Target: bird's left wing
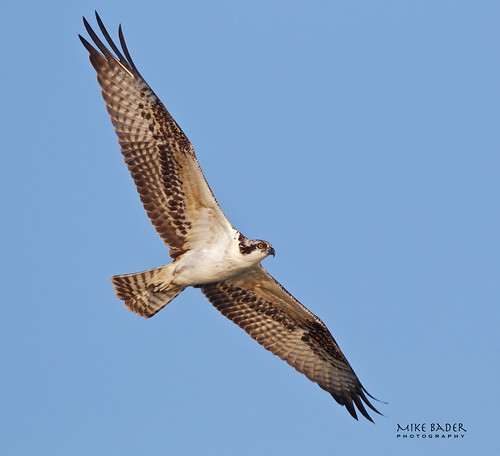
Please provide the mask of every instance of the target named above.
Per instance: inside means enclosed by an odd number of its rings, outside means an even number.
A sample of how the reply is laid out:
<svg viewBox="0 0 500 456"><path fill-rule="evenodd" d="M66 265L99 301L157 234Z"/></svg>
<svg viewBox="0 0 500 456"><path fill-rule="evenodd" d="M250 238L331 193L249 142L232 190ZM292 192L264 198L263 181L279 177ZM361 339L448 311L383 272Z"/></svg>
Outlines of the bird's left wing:
<svg viewBox="0 0 500 456"><path fill-rule="evenodd" d="M95 47L80 35L80 39L90 54L90 60L96 71L99 84L126 163L135 183L145 209L156 230L170 250L170 256L175 258L198 244L203 245L222 232L232 235L235 230L223 214L204 177L190 142L168 111L139 73L126 46L121 28L119 28L120 50L110 37L97 13L96 18L100 29L111 50L107 48L84 18L84 23Z"/></svg>
<svg viewBox="0 0 500 456"><path fill-rule="evenodd" d="M357 419L354 403L364 417L372 421L364 406L363 402L375 412L379 413L369 401L366 395L371 397L362 385L329 331L322 321L302 305L275 280L259 263L250 270L227 280L202 286L202 291L215 307L225 316L243 329L262 346L276 355L331 394L338 403L345 406L351 415Z"/></svg>

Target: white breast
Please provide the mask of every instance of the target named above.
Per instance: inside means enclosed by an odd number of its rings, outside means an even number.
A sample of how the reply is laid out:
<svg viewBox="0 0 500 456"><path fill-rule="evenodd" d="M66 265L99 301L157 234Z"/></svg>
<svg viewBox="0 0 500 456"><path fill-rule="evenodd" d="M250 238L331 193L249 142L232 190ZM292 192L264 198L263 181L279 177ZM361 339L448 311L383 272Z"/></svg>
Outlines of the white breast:
<svg viewBox="0 0 500 456"><path fill-rule="evenodd" d="M232 237L224 236L217 236L214 242L205 243L203 246L197 245L198 248L188 251L176 260L176 266L174 272L174 282L178 285L185 286L189 286L222 281L242 272L252 267L263 259L266 255L261 252L253 252L252 254L244 255L240 252L238 239L239 235L239 231L235 230Z"/></svg>

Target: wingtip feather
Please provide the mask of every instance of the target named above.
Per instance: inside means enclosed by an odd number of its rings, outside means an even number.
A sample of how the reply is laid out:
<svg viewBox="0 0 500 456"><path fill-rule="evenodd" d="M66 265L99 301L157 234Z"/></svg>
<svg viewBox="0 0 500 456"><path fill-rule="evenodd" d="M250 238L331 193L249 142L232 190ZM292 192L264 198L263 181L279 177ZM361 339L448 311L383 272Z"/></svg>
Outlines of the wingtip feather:
<svg viewBox="0 0 500 456"><path fill-rule="evenodd" d="M349 397L344 403L343 405L345 406L347 410L353 418L357 421L358 421L358 419L355 408L351 399Z"/></svg>
<svg viewBox="0 0 500 456"><path fill-rule="evenodd" d="M370 416L366 410L360 398L360 396L356 395L355 395L353 399L358 409L365 418L371 422L374 423L372 418Z"/></svg>

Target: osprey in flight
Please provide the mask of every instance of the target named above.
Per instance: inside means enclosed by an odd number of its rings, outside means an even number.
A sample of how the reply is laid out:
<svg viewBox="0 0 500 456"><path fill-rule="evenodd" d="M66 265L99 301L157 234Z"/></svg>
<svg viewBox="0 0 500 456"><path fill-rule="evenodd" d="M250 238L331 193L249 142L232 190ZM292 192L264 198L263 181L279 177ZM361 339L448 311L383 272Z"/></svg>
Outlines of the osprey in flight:
<svg viewBox="0 0 500 456"><path fill-rule="evenodd" d="M97 78L126 163L136 185L146 212L161 238L170 249L171 263L145 272L115 276L111 279L117 295L128 309L146 318L152 317L189 286L198 287L221 313L239 326L265 348L278 356L325 390L357 420L354 403L364 417L372 421L363 404L379 414L366 396L373 398L364 388L324 323L287 292L259 263L276 252L268 241L248 239L232 226L223 213L204 177L191 144L179 126L139 73L128 51L120 25L119 36L121 51L111 38L96 12L97 23L113 54L99 38L84 18L85 27L97 49L80 35L81 41L90 54L90 60L97 73Z"/></svg>

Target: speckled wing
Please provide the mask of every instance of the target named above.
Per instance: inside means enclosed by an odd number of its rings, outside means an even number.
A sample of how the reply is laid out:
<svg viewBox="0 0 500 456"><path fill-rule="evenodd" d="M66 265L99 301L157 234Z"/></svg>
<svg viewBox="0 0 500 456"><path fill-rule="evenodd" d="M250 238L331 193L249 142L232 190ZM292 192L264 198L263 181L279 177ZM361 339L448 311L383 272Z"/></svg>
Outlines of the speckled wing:
<svg viewBox="0 0 500 456"><path fill-rule="evenodd" d="M352 416L357 419L354 403L364 417L372 421L364 406L363 402L375 412L379 413L368 400L367 395L371 397L362 385L329 331L322 321L302 305L279 284L259 263L248 272L218 283L203 285L202 291L215 307L225 316L243 329L262 346L276 355L331 394L338 403L345 406Z"/></svg>
<svg viewBox="0 0 500 456"><path fill-rule="evenodd" d="M211 236L231 231L232 227L223 214L206 181L200 168L191 144L181 129L139 73L132 60L126 46L120 25L119 36L122 52L113 42L96 12L98 25L113 53L102 42L84 18L85 27L98 50L80 35L80 39L90 54L90 60L97 73L97 78L126 163L136 185L143 205L156 230L170 250L170 256L175 258L198 243L208 242Z"/></svg>

